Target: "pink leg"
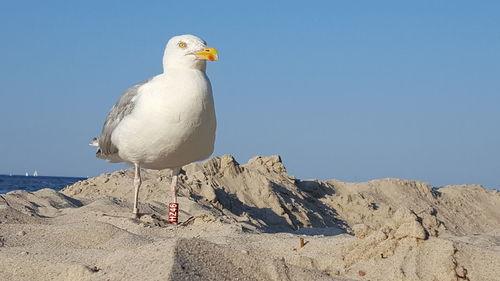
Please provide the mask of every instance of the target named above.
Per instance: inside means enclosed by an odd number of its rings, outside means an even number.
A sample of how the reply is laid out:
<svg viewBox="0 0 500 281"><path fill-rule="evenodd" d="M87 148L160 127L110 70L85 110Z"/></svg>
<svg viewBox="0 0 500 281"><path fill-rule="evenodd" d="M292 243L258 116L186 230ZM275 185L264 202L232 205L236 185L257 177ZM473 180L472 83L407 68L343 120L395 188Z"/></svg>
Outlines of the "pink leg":
<svg viewBox="0 0 500 281"><path fill-rule="evenodd" d="M171 198L172 202L169 205L168 219L169 223L178 223L178 210L177 195L177 191L178 177L180 170L181 169L173 169L173 173L171 185Z"/></svg>
<svg viewBox="0 0 500 281"><path fill-rule="evenodd" d="M172 203L177 203L177 192L178 176L179 172L175 170L173 172L172 180L170 188L171 188L171 195Z"/></svg>
<svg viewBox="0 0 500 281"><path fill-rule="evenodd" d="M133 213L136 218L138 218L138 201L139 189L141 185L141 181L140 168L139 164L136 163L134 164L135 168L134 185L135 191L134 202Z"/></svg>

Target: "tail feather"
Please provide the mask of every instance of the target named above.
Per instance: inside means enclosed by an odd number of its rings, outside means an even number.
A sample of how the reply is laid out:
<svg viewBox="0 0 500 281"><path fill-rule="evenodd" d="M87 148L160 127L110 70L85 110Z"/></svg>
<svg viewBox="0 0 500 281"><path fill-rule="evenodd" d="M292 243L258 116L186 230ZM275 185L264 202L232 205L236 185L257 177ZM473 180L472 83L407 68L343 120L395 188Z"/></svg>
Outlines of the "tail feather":
<svg viewBox="0 0 500 281"><path fill-rule="evenodd" d="M94 147L98 147L96 153L96 157L107 161L113 163L124 162L118 155L117 153L112 154L108 155L103 154L100 148L99 147L99 139L96 137L94 137L89 145Z"/></svg>
<svg viewBox="0 0 500 281"><path fill-rule="evenodd" d="M99 146L99 139L96 137L95 137L90 141L92 142L88 145L92 146L97 147Z"/></svg>

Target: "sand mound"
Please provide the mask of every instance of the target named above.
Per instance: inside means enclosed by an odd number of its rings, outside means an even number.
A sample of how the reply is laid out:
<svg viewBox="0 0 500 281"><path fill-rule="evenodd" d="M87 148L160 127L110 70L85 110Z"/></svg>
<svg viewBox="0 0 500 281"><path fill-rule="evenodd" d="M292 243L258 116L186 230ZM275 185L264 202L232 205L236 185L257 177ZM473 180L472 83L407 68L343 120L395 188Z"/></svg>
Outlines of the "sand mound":
<svg viewBox="0 0 500 281"><path fill-rule="evenodd" d="M425 183L398 179L382 179L361 183L349 183L333 180L327 182L336 192L337 196L332 197L332 206L336 208L341 217L351 225L363 223L375 229L382 227L387 219L391 217L397 209L404 207L414 212L422 221L425 228L431 235L436 236L447 233L457 235L463 235L486 232L499 227L500 207L500 192L492 190L487 190L480 186L471 185L455 186L449 186L435 190Z"/></svg>
<svg viewBox="0 0 500 281"><path fill-rule="evenodd" d="M338 181L299 180L288 174L279 156L256 157L243 165L238 164L232 156L226 155L186 166L180 182L180 225L169 225L165 220L171 174L167 171L144 171L144 180L140 195L142 216L138 219L131 219L133 191L131 170L120 171L79 182L59 192L47 189L31 193L18 191L0 195L0 280L305 280L497 280L500 249L500 193L477 186L449 186L435 190L425 183L395 179L384 179L361 183L350 183Z"/></svg>
<svg viewBox="0 0 500 281"><path fill-rule="evenodd" d="M404 207L412 211L421 219L425 229L433 236L446 233L461 235L486 232L500 227L500 192L473 185L451 186L434 190L427 183L396 179L383 179L360 183L349 183L336 180L323 181L313 180L300 180L288 174L279 156L257 157L250 159L246 165L239 165L231 155L219 156L204 162L191 164L184 168L185 174L181 179L181 194L204 206L213 207L224 212L249 225L266 230L280 231L313 227L337 227L351 232L351 226L362 223L374 229L382 227L387 219L392 217L398 208ZM63 193L69 196L79 198L96 198L102 196L110 196L130 201L133 195L132 170L126 170L83 181L65 189ZM168 171L145 171L145 181L141 190L140 199L146 201L168 202L168 187L170 176Z"/></svg>
<svg viewBox="0 0 500 281"><path fill-rule="evenodd" d="M179 194L192 199L200 204L226 212L233 217L237 217L238 221L245 222L251 227L257 227L268 230L287 230L308 227L335 227L344 225L336 216L335 210L324 205L319 200L300 189L296 179L287 174L284 166L278 156L253 158L245 165L239 165L232 156L227 155L214 158L205 162L192 164L185 167L185 175L181 177ZM128 170L110 174L80 182L64 190L64 194L78 198L96 198L102 196L109 196L129 200L133 194L131 186L132 171ZM161 202L168 202L168 188L171 178L169 171L148 171L143 172L145 180L141 189L140 199L146 201L157 200Z"/></svg>

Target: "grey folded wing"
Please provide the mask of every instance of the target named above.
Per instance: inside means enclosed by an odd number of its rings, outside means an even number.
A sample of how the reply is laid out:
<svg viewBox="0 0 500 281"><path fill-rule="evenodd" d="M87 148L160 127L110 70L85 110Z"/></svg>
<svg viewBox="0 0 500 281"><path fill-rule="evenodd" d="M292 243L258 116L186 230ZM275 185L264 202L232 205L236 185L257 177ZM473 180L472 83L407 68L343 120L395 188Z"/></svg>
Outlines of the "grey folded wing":
<svg viewBox="0 0 500 281"><path fill-rule="evenodd" d="M102 129L101 135L98 139L98 144L99 148L96 154L98 158L106 158L106 156L109 156L118 152L118 148L114 145L111 139L112 134L114 130L126 116L130 114L133 110L135 106L139 92L139 88L150 81L152 79L148 79L137 84L128 89L120 98L116 104L112 108L108 114L105 122Z"/></svg>

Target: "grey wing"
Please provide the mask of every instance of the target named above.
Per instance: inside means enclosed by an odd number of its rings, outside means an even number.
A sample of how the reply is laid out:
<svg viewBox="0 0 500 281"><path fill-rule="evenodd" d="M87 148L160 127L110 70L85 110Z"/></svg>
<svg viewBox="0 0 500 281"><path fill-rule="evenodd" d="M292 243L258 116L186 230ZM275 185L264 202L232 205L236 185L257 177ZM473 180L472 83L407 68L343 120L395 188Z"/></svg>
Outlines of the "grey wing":
<svg viewBox="0 0 500 281"><path fill-rule="evenodd" d="M125 116L129 115L133 110L135 106L136 102L136 98L139 92L139 88L143 85L149 82L152 79L148 79L137 84L128 89L120 98L116 104L112 108L108 114L105 122L102 129L101 135L98 140L99 149L96 154L98 157L103 156L115 154L118 152L118 148L112 143L111 138L112 134L114 130L119 124Z"/></svg>

